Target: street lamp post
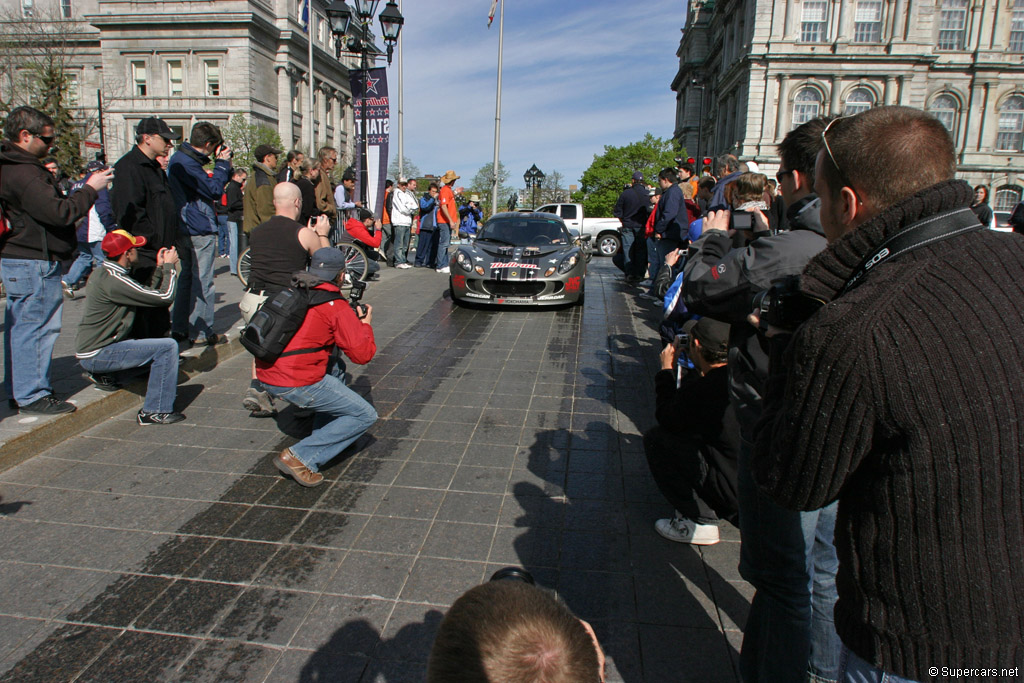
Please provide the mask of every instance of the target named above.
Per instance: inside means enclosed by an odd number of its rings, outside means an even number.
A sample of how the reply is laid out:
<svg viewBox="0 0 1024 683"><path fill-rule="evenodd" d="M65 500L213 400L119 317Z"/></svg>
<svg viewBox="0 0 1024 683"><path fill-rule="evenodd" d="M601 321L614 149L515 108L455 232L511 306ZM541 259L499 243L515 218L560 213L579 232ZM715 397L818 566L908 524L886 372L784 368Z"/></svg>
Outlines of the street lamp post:
<svg viewBox="0 0 1024 683"><path fill-rule="evenodd" d="M690 82L691 88L696 88L700 90L700 96L698 120L696 152L694 156L695 160L695 166L699 166L695 170L695 174L698 179L702 178L703 164L703 158L701 154L701 143L704 108L705 84L696 78L692 78Z"/></svg>
<svg viewBox="0 0 1024 683"><path fill-rule="evenodd" d="M361 103L360 152L360 199L363 205L367 205L368 181L367 150L368 152L366 85L368 74L367 58L371 53L374 60L382 54L374 44L370 28L380 0L354 0L355 11L343 0L336 0L325 8L336 43L336 56L340 60L342 53L359 54L363 86L363 95ZM394 0L389 0L379 16L382 32L387 48L386 57L390 66L394 47L404 23L404 19Z"/></svg>
<svg viewBox="0 0 1024 683"><path fill-rule="evenodd" d="M542 181L546 176L534 163L524 174L524 180L526 184L526 189L533 188L532 208L536 209L536 192Z"/></svg>

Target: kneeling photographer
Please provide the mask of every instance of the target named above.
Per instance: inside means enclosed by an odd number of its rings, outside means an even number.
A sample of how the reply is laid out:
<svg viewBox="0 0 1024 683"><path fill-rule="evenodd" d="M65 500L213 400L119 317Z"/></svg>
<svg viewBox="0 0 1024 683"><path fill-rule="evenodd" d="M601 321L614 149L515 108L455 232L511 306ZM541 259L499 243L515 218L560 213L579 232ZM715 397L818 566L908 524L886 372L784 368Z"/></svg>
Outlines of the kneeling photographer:
<svg viewBox="0 0 1024 683"><path fill-rule="evenodd" d="M304 296L307 307L301 323L276 357L256 355L256 375L271 396L285 400L299 408L315 411L313 432L295 445L282 451L274 460L275 466L302 486L313 487L323 482L319 469L354 442L376 422L377 414L373 406L346 385L343 379L344 364L336 355L339 350L356 364L366 364L374 357L376 348L372 325L372 307L354 302L346 302L339 291L345 275L345 256L339 249L324 247L315 252L307 272L295 274L292 288L269 300L251 322L250 327L258 324L271 313L266 307L287 306L281 295L293 292L296 297ZM358 298L363 289L353 287Z"/></svg>

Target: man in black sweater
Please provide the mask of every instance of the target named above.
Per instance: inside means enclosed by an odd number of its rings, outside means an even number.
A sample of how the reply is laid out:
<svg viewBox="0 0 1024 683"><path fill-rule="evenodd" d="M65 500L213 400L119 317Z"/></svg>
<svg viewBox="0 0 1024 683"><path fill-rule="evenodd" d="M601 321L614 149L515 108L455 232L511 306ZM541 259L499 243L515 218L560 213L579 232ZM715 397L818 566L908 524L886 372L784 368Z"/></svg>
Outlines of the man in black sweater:
<svg viewBox="0 0 1024 683"><path fill-rule="evenodd" d="M945 668L1024 666L1024 516L1021 505L1024 476L1024 434L1019 427L1024 410L1024 360L1016 342L1024 336L1024 320L1018 307L1024 296L1024 238L982 229L969 208L973 194L970 185L957 179L954 143L940 122L924 112L904 107L879 107L850 118L837 119L823 133L815 180L828 247L808 264L799 283L802 294L826 303L791 335L772 330L770 376L755 448L754 473L765 491L785 507L808 511L839 500L835 539L840 560L835 625L844 647L841 680L879 680L880 671L913 680L932 680ZM1010 678L1006 671L971 677Z"/></svg>
<svg viewBox="0 0 1024 683"><path fill-rule="evenodd" d="M643 233L650 210L649 194L643 183L643 174L637 170L632 177L632 184L621 192L612 214L622 222L621 232L622 240L621 250L624 281L629 284L635 284L643 280L647 265L646 240Z"/></svg>
<svg viewBox="0 0 1024 683"><path fill-rule="evenodd" d="M658 520L655 526L658 533L669 540L697 545L711 545L719 542L718 519L723 518L735 524L737 520L736 476L740 437L735 412L729 403L727 363L729 325L710 318L689 320L683 327L686 346L667 345L661 353L661 369L655 376L657 426L644 434L645 453L653 476L660 490L676 511L675 518ZM681 351L692 360L695 368L682 377L677 389L677 358Z"/></svg>

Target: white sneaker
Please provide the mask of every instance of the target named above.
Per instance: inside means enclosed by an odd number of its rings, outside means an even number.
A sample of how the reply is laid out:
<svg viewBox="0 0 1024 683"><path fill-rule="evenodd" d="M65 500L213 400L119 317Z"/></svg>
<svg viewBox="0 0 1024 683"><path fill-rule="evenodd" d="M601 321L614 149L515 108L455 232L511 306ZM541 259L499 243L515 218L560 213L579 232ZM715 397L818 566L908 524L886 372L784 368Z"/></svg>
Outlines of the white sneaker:
<svg viewBox="0 0 1024 683"><path fill-rule="evenodd" d="M697 524L694 520L682 517L677 513L674 519L662 519L657 521L655 525L656 531L665 538L672 541L697 545L711 545L716 544L720 541L718 525Z"/></svg>
<svg viewBox="0 0 1024 683"><path fill-rule="evenodd" d="M396 266L397 269L409 269L413 267L407 263L402 263L397 265Z"/></svg>
<svg viewBox="0 0 1024 683"><path fill-rule="evenodd" d="M446 266L435 271L438 273L450 274L450 267Z"/></svg>

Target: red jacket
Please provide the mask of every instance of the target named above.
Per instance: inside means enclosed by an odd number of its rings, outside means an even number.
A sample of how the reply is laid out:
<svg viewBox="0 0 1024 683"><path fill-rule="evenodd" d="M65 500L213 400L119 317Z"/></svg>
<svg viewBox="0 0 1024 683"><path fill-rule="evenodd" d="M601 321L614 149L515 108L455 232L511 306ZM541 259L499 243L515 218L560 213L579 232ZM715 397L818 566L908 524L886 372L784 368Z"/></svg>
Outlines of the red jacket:
<svg viewBox="0 0 1024 683"><path fill-rule="evenodd" d="M382 232L378 232L374 235L370 234L362 222L354 218L350 218L346 221L345 228L347 233L355 239L371 247L376 248L381 245L382 237Z"/></svg>
<svg viewBox="0 0 1024 683"><path fill-rule="evenodd" d="M287 351L336 345L355 364L366 364L374 357L376 348L372 327L359 319L347 301L339 299L312 307L307 312L304 322L285 349ZM328 349L315 352L281 357L273 363L256 360L256 375L260 381L274 386L289 387L308 386L320 381L325 376L329 354ZM321 282L315 289L329 291L339 291L336 285Z"/></svg>

